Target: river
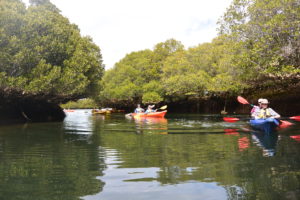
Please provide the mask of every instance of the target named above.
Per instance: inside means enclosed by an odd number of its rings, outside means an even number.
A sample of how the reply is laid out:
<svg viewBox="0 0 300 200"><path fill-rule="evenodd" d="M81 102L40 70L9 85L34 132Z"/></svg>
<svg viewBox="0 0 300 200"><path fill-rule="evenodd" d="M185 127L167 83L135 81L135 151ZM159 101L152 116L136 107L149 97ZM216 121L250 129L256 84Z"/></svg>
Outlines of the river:
<svg viewBox="0 0 300 200"><path fill-rule="evenodd" d="M0 126L0 200L74 200L78 199L89 200L114 200L118 199L127 200L163 200L167 199L178 200L186 199L191 200L201 199L210 200L241 199L300 199L300 140L292 136L300 135L300 122L290 120L295 125L281 129L270 135L265 134L252 130L247 121L247 116L237 116L242 119L235 123L228 123L223 121L220 115L180 114L167 114L165 119L146 119L136 120L125 118L124 114L117 114L92 116L90 110L77 110L69 113L63 122L44 123L13 124Z"/></svg>

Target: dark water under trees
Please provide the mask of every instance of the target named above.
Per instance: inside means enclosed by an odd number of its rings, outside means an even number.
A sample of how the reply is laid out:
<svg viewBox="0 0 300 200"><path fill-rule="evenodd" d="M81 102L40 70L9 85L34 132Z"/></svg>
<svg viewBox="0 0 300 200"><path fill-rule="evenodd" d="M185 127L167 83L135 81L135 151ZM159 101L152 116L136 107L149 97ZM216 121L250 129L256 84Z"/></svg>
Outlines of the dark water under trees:
<svg viewBox="0 0 300 200"><path fill-rule="evenodd" d="M0 127L0 199L11 200L31 200L35 199L44 200L66 200L83 199L88 200L109 199L175 199L207 199L300 199L300 143L289 136L300 135L300 122L289 128L278 130L277 134L268 136L252 131L247 123L246 119L234 124L224 123L219 115L167 114L166 119L151 119L135 121L125 118L123 114L119 114L108 116L91 116L87 110L78 110L73 113L68 113L64 122L52 123L36 123L20 125L9 125Z"/></svg>

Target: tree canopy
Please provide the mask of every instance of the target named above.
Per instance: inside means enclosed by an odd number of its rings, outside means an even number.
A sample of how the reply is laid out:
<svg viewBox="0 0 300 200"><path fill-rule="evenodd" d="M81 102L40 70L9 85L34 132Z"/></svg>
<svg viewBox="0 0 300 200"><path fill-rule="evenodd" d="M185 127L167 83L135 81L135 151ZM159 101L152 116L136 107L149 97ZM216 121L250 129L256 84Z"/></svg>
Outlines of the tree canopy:
<svg viewBox="0 0 300 200"><path fill-rule="evenodd" d="M205 98L215 96L233 96L239 93L261 89L273 90L273 93L299 85L300 79L300 28L299 24L300 18L300 5L298 0L234 0L219 21L219 35L210 42L201 44L187 49L180 42L173 39L157 44L154 48L128 54L111 69L106 72L103 79L104 89L100 95L101 101L108 102L154 103L181 98Z"/></svg>
<svg viewBox="0 0 300 200"><path fill-rule="evenodd" d="M114 67L106 72L103 78L103 83L104 89L99 98L107 102L134 103L138 102L149 103L156 103L176 98L189 97L194 97L198 98L207 97L217 94L222 95L229 93L235 93L245 85L242 82L243 74L239 67L233 64L233 55L238 49L231 47L236 44L224 36L220 36L211 43L202 44L185 50L181 42L171 39L156 45L153 50L145 50L129 54L119 62Z"/></svg>
<svg viewBox="0 0 300 200"><path fill-rule="evenodd" d="M102 61L102 56L99 47L95 45L90 37L81 37L79 28L75 25L70 23L69 20L61 15L59 10L48 0L30 0L31 5L27 8L20 0L1 0L0 5L0 77L1 77L0 86L3 89L8 88L34 94L50 94L56 96L70 97L73 96L92 96L97 94L100 89L100 80L102 76L104 68Z"/></svg>
<svg viewBox="0 0 300 200"><path fill-rule="evenodd" d="M172 101L176 99L197 98L207 98L215 96L228 97L247 91L254 91L258 89L272 88L275 92L289 88L298 86L300 81L300 5L298 0L234 0L219 21L219 35L210 42L187 48L179 41L172 39L156 44L152 49L146 49L129 53L111 69L107 70L102 78L104 67L102 63L102 57L99 47L95 45L90 37L82 37L77 26L61 15L59 9L48 0L31 0L28 8L19 0L1 0L0 7L0 89L14 88L25 93L44 94L67 97L78 96L93 96L103 103L126 104L131 104L139 102L148 103L157 103L163 101Z"/></svg>
<svg viewBox="0 0 300 200"><path fill-rule="evenodd" d="M265 77L275 77L282 80L284 79L293 77L299 79L300 65L300 28L299 24L300 16L300 4L298 0L234 0L220 21L220 34L230 34L235 41L244 43L243 48L247 50L248 66L255 70L259 70L261 75Z"/></svg>

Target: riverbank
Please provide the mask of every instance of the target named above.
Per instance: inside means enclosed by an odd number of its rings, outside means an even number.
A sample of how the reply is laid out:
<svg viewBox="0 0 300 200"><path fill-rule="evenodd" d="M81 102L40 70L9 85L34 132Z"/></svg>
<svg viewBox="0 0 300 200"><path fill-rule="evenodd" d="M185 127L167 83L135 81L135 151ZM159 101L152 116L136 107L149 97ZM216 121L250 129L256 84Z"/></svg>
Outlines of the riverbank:
<svg viewBox="0 0 300 200"><path fill-rule="evenodd" d="M168 105L168 113L202 113L219 114L223 111L228 114L248 114L251 109L251 105L246 105L240 104L237 100L237 96L228 97L228 98L219 97L215 96L208 99L204 99L188 98L183 99L174 101L162 102L156 105L157 109L158 108L164 105ZM274 95L273 93L261 92L258 94L250 93L241 95L245 98L252 104L257 104L257 100L260 98L267 98L270 103L270 107L275 110L283 116L299 115L300 111L300 88L298 89L290 90ZM111 107L115 107L119 109L124 109L128 112L132 112L135 108L136 104L122 104L124 105L116 104L109 104L105 106ZM141 107L146 108L148 104L145 104Z"/></svg>
<svg viewBox="0 0 300 200"><path fill-rule="evenodd" d="M62 109L57 102L65 101L63 100L69 98L56 96L39 94L27 93L18 90L6 89L0 89L0 124L11 123L22 123L30 121L31 122L54 121L61 121L65 118L65 114Z"/></svg>
<svg viewBox="0 0 300 200"><path fill-rule="evenodd" d="M44 96L24 94L16 92L8 94L8 93L0 92L0 124L13 123L38 122L47 121L63 121L66 115L58 102L63 100L61 99L53 99L49 96ZM208 99L204 99L188 98L176 101L162 102L155 106L158 108L163 105L168 105L168 113L202 113L219 114L223 111L229 115L240 114L248 114L251 107L248 105L242 105L236 100L236 96L225 98L215 96ZM283 92L276 95L269 93L263 93L252 95L246 94L242 95L252 104L256 104L258 98L267 98L271 102L270 107L271 107L283 116L299 115L300 111L300 88L296 90ZM124 110L127 112L132 112L135 108L135 104L128 105L104 105ZM82 102L90 102L90 100L85 100ZM141 106L145 107L148 105L143 105ZM67 108L73 108L72 106Z"/></svg>

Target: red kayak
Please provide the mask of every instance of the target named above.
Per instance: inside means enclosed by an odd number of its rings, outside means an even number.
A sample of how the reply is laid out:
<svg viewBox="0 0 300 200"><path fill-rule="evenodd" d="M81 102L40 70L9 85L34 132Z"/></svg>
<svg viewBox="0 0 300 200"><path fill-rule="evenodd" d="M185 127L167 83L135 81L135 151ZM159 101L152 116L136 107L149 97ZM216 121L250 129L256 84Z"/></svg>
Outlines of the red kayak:
<svg viewBox="0 0 300 200"><path fill-rule="evenodd" d="M167 112L168 111L163 111L161 112L145 113L132 113L131 116L139 118L137 117L150 117L163 118Z"/></svg>

